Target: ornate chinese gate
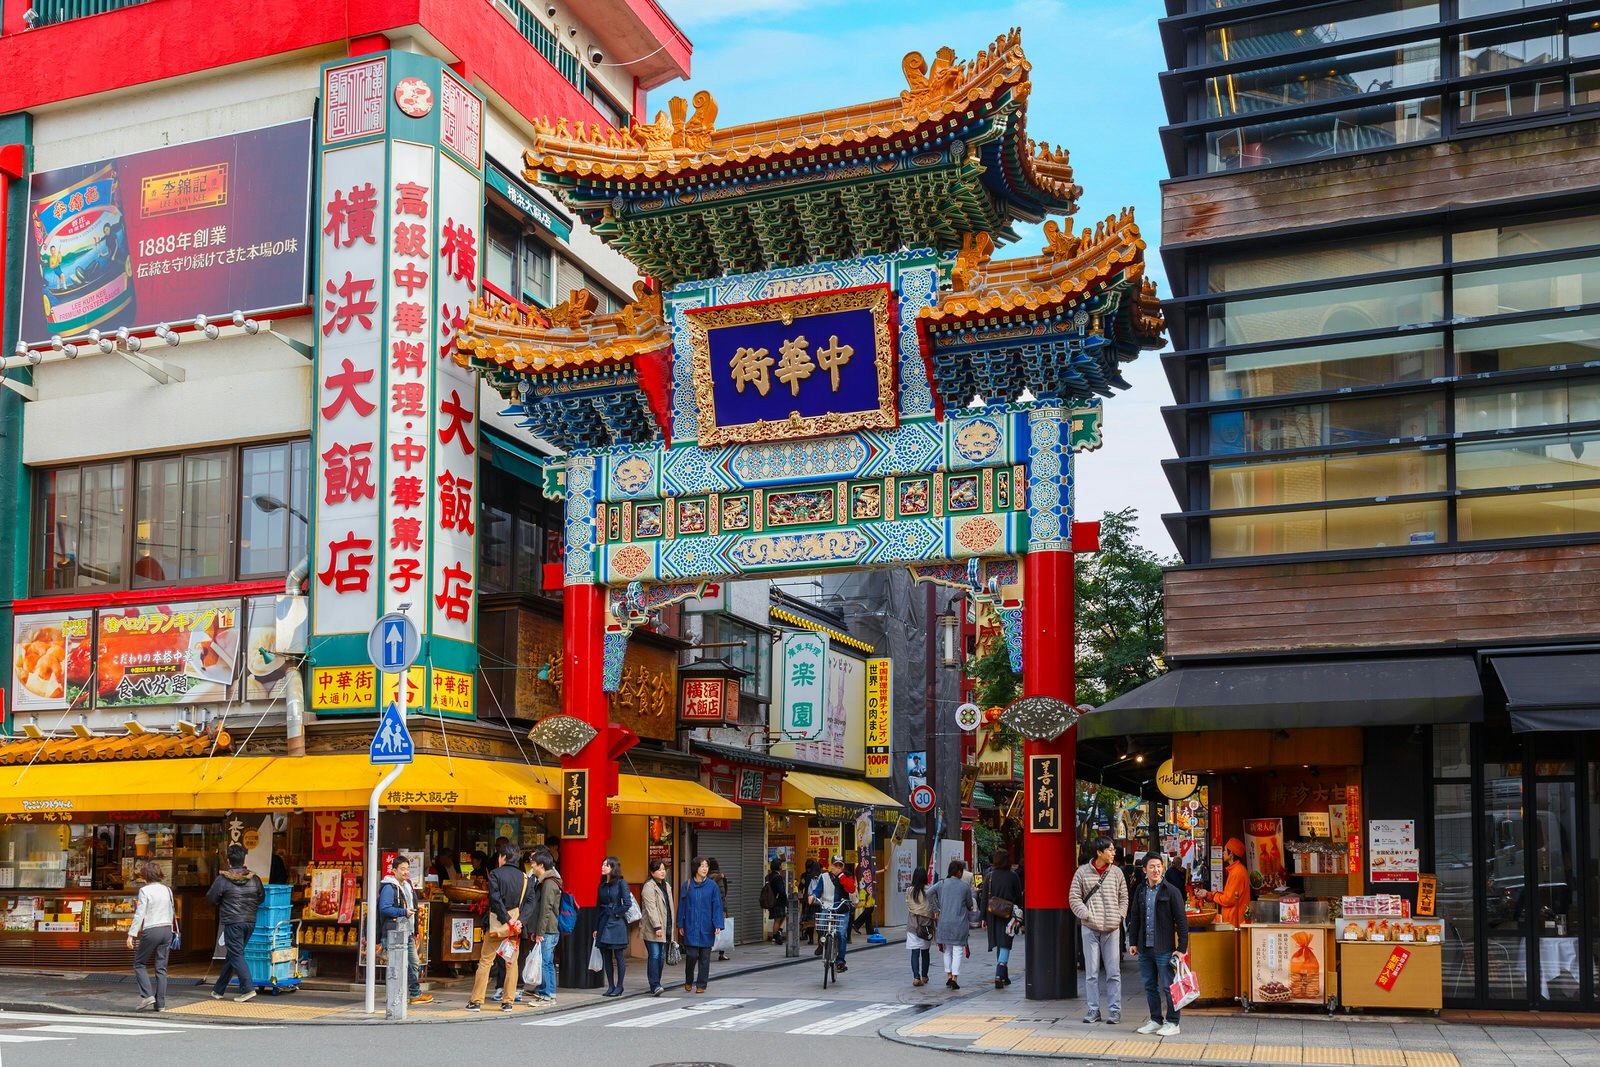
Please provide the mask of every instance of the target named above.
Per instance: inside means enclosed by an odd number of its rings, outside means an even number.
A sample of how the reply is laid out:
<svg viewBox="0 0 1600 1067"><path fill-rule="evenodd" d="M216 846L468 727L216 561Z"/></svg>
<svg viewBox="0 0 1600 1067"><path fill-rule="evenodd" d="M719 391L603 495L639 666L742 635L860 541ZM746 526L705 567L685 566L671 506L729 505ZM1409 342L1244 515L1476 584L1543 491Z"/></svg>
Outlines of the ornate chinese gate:
<svg viewBox="0 0 1600 1067"><path fill-rule="evenodd" d="M1131 210L1075 234L1051 220L1039 255L992 262L993 244L1016 238L1012 224L1074 213L1079 193L1065 154L1024 134L1029 69L1015 30L968 63L942 48L931 65L914 52L903 61L909 87L897 99L719 131L707 92L625 132L542 123L525 173L555 188L574 211L651 278L619 312L596 315L596 295L580 289L544 316L490 303L477 303L457 338L458 361L479 371L506 397L530 433L567 451L546 489L566 497L564 709L603 733L564 765L602 783L614 772L606 739L606 674L619 666L630 628L652 608L693 595L707 579L905 565L918 577L1008 600L1001 614L1028 693L1073 700L1072 450L1098 444L1099 398L1125 387L1118 365L1159 344L1162 324ZM1056 778L1056 793L1032 811L1025 846L1030 873L1028 995L1040 999L1075 993L1066 893L1072 862L1072 733L1027 747ZM586 903L609 835L605 790L592 791L586 839L564 842L563 867Z"/></svg>

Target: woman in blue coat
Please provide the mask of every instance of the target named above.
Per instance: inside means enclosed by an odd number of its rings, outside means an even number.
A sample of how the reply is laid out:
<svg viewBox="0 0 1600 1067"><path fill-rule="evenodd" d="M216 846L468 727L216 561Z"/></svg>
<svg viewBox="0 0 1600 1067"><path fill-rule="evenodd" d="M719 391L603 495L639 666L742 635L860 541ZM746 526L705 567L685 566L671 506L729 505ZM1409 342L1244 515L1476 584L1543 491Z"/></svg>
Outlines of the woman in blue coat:
<svg viewBox="0 0 1600 1067"><path fill-rule="evenodd" d="M709 879L710 869L708 859L696 856L691 865L692 876L681 888L678 912L678 934L683 943L686 967L684 990L704 994L709 978L709 963L716 936L725 923L721 890Z"/></svg>
<svg viewBox="0 0 1600 1067"><path fill-rule="evenodd" d="M608 857L603 861L601 880L597 893L597 925L595 937L601 952L607 987L604 997L618 997L622 996L628 940L627 914L633 898L622 873L620 860L615 857Z"/></svg>

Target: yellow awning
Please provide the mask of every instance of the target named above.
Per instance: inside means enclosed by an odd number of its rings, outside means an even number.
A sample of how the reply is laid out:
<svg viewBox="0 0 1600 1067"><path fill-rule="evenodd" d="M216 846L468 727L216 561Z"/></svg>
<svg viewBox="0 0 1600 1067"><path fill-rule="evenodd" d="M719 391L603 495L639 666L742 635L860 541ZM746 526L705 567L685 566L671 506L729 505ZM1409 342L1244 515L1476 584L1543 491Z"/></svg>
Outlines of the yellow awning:
<svg viewBox="0 0 1600 1067"><path fill-rule="evenodd" d="M901 808L899 801L862 781L796 771L786 772L783 784L781 806L790 810L815 810L818 798L861 807Z"/></svg>
<svg viewBox="0 0 1600 1067"><path fill-rule="evenodd" d="M209 783L229 758L225 757L58 763L0 767L0 813L89 812L195 809L197 793Z"/></svg>
<svg viewBox="0 0 1600 1067"><path fill-rule="evenodd" d="M619 774L618 793L609 800L609 807L613 814L638 815L663 815L697 819L740 819L743 812L739 805L718 795L694 781L625 774Z"/></svg>
<svg viewBox="0 0 1600 1067"><path fill-rule="evenodd" d="M283 757L236 760L197 799L199 808L218 810L346 809L367 807L372 790L392 768L371 765L365 755L348 754L327 756ZM499 811L516 810L554 811L556 807L555 788L543 779L538 768L503 762L422 753L379 798L384 807L409 806L428 809Z"/></svg>

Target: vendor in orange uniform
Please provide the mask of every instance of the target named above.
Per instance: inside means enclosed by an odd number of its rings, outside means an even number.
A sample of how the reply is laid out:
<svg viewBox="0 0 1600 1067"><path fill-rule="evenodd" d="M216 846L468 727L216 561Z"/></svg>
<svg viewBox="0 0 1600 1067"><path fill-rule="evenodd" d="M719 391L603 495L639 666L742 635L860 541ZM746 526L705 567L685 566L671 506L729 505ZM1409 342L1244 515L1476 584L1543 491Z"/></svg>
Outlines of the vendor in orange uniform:
<svg viewBox="0 0 1600 1067"><path fill-rule="evenodd" d="M1209 894L1219 907L1219 921L1238 927L1244 926L1250 900L1250 880L1242 860L1245 845L1237 838L1229 838L1224 849L1225 880L1223 889ZM1197 895L1203 897L1207 895L1205 890L1196 890Z"/></svg>

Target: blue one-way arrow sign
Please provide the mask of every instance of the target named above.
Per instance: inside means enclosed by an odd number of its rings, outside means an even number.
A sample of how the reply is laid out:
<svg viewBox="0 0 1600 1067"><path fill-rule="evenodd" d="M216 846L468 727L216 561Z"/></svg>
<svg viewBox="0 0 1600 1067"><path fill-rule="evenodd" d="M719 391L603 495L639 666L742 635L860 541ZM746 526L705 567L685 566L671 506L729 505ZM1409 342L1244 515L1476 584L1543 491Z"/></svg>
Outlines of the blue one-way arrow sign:
<svg viewBox="0 0 1600 1067"><path fill-rule="evenodd" d="M389 613L379 619L369 634L368 645L369 658L380 671L392 674L405 672L415 661L420 651L420 636L414 623L405 614Z"/></svg>
<svg viewBox="0 0 1600 1067"><path fill-rule="evenodd" d="M386 705L369 748L370 763L376 765L410 764L414 758L414 745L405 721L396 703L392 702Z"/></svg>

